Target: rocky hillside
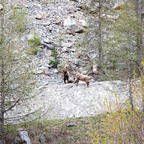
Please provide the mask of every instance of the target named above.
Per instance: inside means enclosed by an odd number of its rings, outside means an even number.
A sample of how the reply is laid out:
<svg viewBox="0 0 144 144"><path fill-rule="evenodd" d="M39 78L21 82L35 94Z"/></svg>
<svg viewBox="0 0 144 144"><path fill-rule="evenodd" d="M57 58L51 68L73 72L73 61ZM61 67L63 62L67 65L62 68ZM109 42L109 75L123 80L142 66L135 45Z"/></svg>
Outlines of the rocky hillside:
<svg viewBox="0 0 144 144"><path fill-rule="evenodd" d="M40 48L43 49L35 56L33 60L37 67L36 72L35 72L38 76L38 83L41 87L49 83L62 83L62 79L61 75L62 69L66 63L70 64L70 70L73 71L79 68L80 73L85 74L91 74L95 71L95 67L98 65L92 61L93 59L92 55L88 55L81 52L87 48L83 47L83 50L79 49L78 45L79 41L83 41L83 37L85 32L89 27L89 22L90 17L95 17L95 15L90 15L84 11L86 9L90 9L91 3L84 0L51 0L47 1L43 0L44 1L35 0L31 1L31 0L27 1L23 0L23 3L26 8L28 12L28 35L27 37L29 41L33 36L32 31L34 30L40 38L41 44ZM54 60L54 57L51 56L53 48L57 48L59 63L60 63L57 68L53 68L50 62ZM97 81L98 77L95 75L93 75ZM97 55L97 51L95 49L95 55ZM95 8L99 7L96 4ZM115 7L117 8L121 3ZM115 4L110 4L113 5Z"/></svg>
<svg viewBox="0 0 144 144"><path fill-rule="evenodd" d="M30 111L31 113L41 108L41 119L56 119L71 117L79 117L95 115L105 111L101 110L101 104L107 97L108 101L113 101L115 97L114 93L116 90L121 97L123 103L127 98L127 91L125 91L127 88L125 84L125 90L122 86L122 84L120 81L116 81L113 83L107 81L105 82L95 82L97 75L93 76L93 82L90 83L90 87L88 89L85 83L81 82L77 88L74 84L69 84L65 85L63 81L62 73L62 69L65 63L69 63L72 71L79 67L79 68L83 74L87 74L93 72L92 66L95 66L91 62L91 58L84 55L77 49L77 41L81 39L85 30L89 27L88 22L89 15L88 15L83 11L84 1L76 0L48 0L50 1L42 0L43 1L35 0L23 0L23 3L26 8L28 12L28 22L29 20L28 29L28 34L27 38L30 39L34 36L31 32L33 28L40 38L41 42L41 51L34 56L33 61L36 65L36 70L35 72L37 76L36 82L37 86L37 96L31 101L27 101L28 105L26 108L24 103L14 109L14 111L6 114L6 117L13 117L17 115L25 114ZM52 68L50 62L54 58L51 56L53 47L57 47L60 63L57 68Z"/></svg>
<svg viewBox="0 0 144 144"><path fill-rule="evenodd" d="M29 27L30 30L28 35L28 39L32 37L31 30L34 29L38 34L41 40L41 43L46 45L48 47L46 47L42 45L41 48L44 49L35 56L33 61L35 62L38 67L37 66L36 74L38 74L39 79L38 83L43 85L47 84L51 82L57 83L61 83L62 82L62 78L60 73L58 72L62 72L62 69L65 64L65 63L69 63L72 71L73 70L74 70L78 67L80 67L81 71L85 74L91 71L92 64L90 60L91 59L84 56L83 56L81 52L77 49L76 44L77 46L77 41L81 39L84 32L88 27L88 23L87 21L89 16L84 13L82 9L82 7L83 3L78 1L66 0L65 1L61 0L56 0L58 1L24 1L24 4L28 11L28 15ZM52 51L48 49L52 49L53 48L56 47L58 52L60 63L58 66L58 69L55 69L51 68L50 61L54 59L51 55ZM87 68L88 69L83 69L83 68Z"/></svg>

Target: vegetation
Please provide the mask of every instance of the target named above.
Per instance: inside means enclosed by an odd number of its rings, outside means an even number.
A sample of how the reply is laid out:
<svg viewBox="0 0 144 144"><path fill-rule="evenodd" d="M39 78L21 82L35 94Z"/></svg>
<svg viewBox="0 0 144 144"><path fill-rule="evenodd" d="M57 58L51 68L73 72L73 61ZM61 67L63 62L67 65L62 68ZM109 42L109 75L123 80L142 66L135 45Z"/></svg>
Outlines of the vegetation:
<svg viewBox="0 0 144 144"><path fill-rule="evenodd" d="M144 90L144 85L143 87L144 79L144 75L142 74L138 81L135 76L134 79L133 83L131 83L133 91L134 106L132 109L132 104L131 106L128 100L126 103L126 105L121 104L119 99L116 95L116 100L113 104L106 101L105 102L105 109L109 111L108 112L107 115L106 113L100 124L96 124L96 127L98 128L94 129L92 128L90 135L92 139L92 143L99 144L108 144L106 143L113 144L118 144L122 143L131 144L131 143L136 144L142 144L144 139L143 134L144 125L143 123L144 113L143 108L144 110L144 94L143 96ZM112 110L112 107L115 107L115 110Z"/></svg>
<svg viewBox="0 0 144 144"><path fill-rule="evenodd" d="M101 119L103 116L98 115L100 116L91 117L79 118L72 118L61 120L54 120L44 121L25 123L21 125L6 126L9 127L9 131L7 137L9 138L8 141L14 141L15 137L19 135L18 132L18 128L22 128L25 130L27 130L32 144L39 144L39 139L43 134L45 137L46 143L65 144L74 144L85 143L89 143L91 142L91 138L88 133L91 129L90 128L90 124L96 125L95 124L95 123L99 123L101 120ZM69 126L67 125L71 123L75 123L77 125L75 126ZM8 142L7 144L9 144Z"/></svg>
<svg viewBox="0 0 144 144"><path fill-rule="evenodd" d="M143 26L141 23L142 18L141 14L141 8L144 4L144 0L139 4L137 0L129 0L122 6L117 10L113 9L115 3L118 3L112 0L108 1L106 0L102 0L98 1L90 0L89 3L89 7L86 12L92 17L89 20L89 29L85 33L83 40L79 43L81 48L85 54L93 55L92 60L99 64L102 71L100 71L99 76L101 80L106 79L110 80L114 80L119 79L124 80L131 77L134 69L138 75L139 74L138 67L141 67L142 57L143 51L144 51L141 36L143 32ZM86 49L83 50L84 46ZM93 54L97 53L97 55ZM102 74L105 73L105 75Z"/></svg>
<svg viewBox="0 0 144 144"><path fill-rule="evenodd" d="M51 64L53 68L57 68L57 66L60 62L59 58L60 58L58 54L57 49L55 46L52 51L52 52L51 56L55 59L54 60L50 60L50 64Z"/></svg>
<svg viewBox="0 0 144 144"><path fill-rule="evenodd" d="M30 81L34 79L32 74L34 67L31 62L31 55L27 55L26 51L30 54L35 55L40 51L39 47L41 44L40 38L35 30L31 31L31 36L27 42L30 48L29 50L24 44L25 39L25 31L27 27L27 12L20 4L15 2L15 1L1 0L2 9L0 11L0 144L9 143L11 140L13 143L15 138L18 134L18 127L22 127L28 131L33 144L39 143L38 140L43 133L45 135L47 143L70 143L74 144L83 143L110 144L143 144L144 140L144 69L141 67L144 65L143 58L144 51L143 44L143 34L144 28L142 22L142 7L144 4L144 0L130 0L125 2L124 5L119 7L118 10L111 8L115 5L112 4L113 0L89 0L90 6L87 8L83 6L88 14L93 18L89 20L89 28L85 32L83 40L79 44L85 56L94 55L90 60L94 63L98 63L100 70L99 75L102 80L126 80L129 85L129 98L123 105L120 101L117 95L115 103L110 103L106 100L104 103L104 107L108 112L95 117L49 121L25 123L18 125L5 125L8 120L4 115L14 108L19 106L19 103L26 103L27 99L31 98L30 94L34 87ZM53 58L50 62L53 68L56 68L60 62L59 55L56 47L54 47L51 55ZM76 126L66 126L70 122L77 122ZM59 33L59 41L63 41L63 33ZM12 117L9 121L13 121ZM113 111L112 107L116 108Z"/></svg>
<svg viewBox="0 0 144 144"><path fill-rule="evenodd" d="M26 99L30 98L30 95L29 95L32 91L33 86L30 82L33 78L32 71L32 67L34 70L34 65L33 68L30 59L30 57L28 57L23 49L23 44L22 37L24 37L25 27L26 27L25 23L21 24L22 21L26 19L26 17L22 9L22 13L18 11L22 8L18 6L16 10L15 8L16 6L13 7L13 5L7 4L9 2L6 0L1 0L1 5L2 4L3 8L0 12L0 42L1 40L0 47L0 143L3 144L5 140L5 133L4 124L9 120L13 121L13 120L12 116L10 119L6 119L5 114L7 113L18 106L20 102L26 101ZM20 118L16 118L19 119L20 121Z"/></svg>
<svg viewBox="0 0 144 144"><path fill-rule="evenodd" d="M21 8L16 8L14 9L13 10L13 14L12 14L10 19L13 24L13 30L20 34L21 33L22 33L26 30L26 26L28 22L27 19L27 13L25 9Z"/></svg>
<svg viewBox="0 0 144 144"><path fill-rule="evenodd" d="M28 43L30 47L30 51L29 49L30 52L28 53L35 55L40 51L42 50L38 47L42 44L41 43L40 38L37 33L33 30L31 34L31 38L29 38Z"/></svg>

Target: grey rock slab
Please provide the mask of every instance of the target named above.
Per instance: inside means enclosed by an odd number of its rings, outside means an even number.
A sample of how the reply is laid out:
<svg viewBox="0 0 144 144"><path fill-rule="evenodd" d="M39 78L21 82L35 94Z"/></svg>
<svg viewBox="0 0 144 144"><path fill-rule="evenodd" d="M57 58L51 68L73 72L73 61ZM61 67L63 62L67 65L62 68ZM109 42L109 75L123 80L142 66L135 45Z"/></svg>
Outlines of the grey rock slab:
<svg viewBox="0 0 144 144"><path fill-rule="evenodd" d="M54 113L56 113L55 116L58 117L58 112L57 114L59 108L61 113L63 115L59 116L63 118L69 117L72 113L73 114L77 117L84 116L89 116L89 113L93 115L97 114L101 111L100 109L100 105L97 103L102 102L102 104L104 100L109 97L109 94L112 98L110 99L114 98L114 92L107 90L107 86L109 87L107 83L102 85L100 88L100 86L98 87L97 83L91 83L89 88L87 88L85 83L80 81L79 86L74 86L70 88L67 88L67 85L63 85L59 86L60 85L54 85L52 89L49 88L51 87L47 87L44 92L44 95L46 95L50 93L52 95L49 97L53 97L53 100L51 99L49 100L52 100L51 103L56 104L55 106L53 104L52 108L56 110ZM93 108L91 111L91 106L93 106ZM60 92L59 89L62 89ZM47 98L48 101L49 98ZM55 107L56 106L57 106L57 108Z"/></svg>
<svg viewBox="0 0 144 144"><path fill-rule="evenodd" d="M62 81L62 84L55 84L50 83L42 88L40 92L37 96L27 103L31 108L32 112L40 108L42 112L46 112L40 120L62 119L66 118L75 117L80 117L93 116L107 111L107 109L104 105L105 98L109 102L113 104L116 98L115 95L115 90L119 96L121 101L123 104L128 97L127 92L126 85L122 85L122 82L118 81L112 82L107 81L103 82L98 82L90 83L89 89L88 87L87 89L86 83L80 81L78 86L77 86L73 84L64 84ZM10 117L18 115L17 113L22 114L24 109L20 104L16 109L6 115L6 117ZM114 105L113 107L112 105L112 109L115 109ZM54 77L53 80L57 81Z"/></svg>
<svg viewBox="0 0 144 144"><path fill-rule="evenodd" d="M19 133L22 140L26 141L27 144L31 144L30 137L29 139L28 132L26 131L20 130Z"/></svg>

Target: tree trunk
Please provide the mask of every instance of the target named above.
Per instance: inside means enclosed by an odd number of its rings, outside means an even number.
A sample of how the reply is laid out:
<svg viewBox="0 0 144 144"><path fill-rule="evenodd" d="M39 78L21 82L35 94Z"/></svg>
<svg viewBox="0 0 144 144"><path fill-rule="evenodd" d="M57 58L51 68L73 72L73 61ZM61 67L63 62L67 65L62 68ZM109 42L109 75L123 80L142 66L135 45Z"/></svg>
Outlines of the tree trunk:
<svg viewBox="0 0 144 144"><path fill-rule="evenodd" d="M4 21L3 17L4 19L4 15L2 12L1 19L1 43L2 43L0 48L2 49L0 49L1 53L1 72L0 70L1 76L0 74L1 78L1 81L0 86L1 84L0 89L0 144L4 144L4 114L5 108L4 104L5 98L4 89L5 85L4 72L4 60L3 62L4 54L3 50L4 48ZM3 1L2 2L3 4Z"/></svg>
<svg viewBox="0 0 144 144"><path fill-rule="evenodd" d="M143 48L142 39L142 13L141 4L141 0L139 0L139 58L141 59L139 59L142 72L143 72L142 61L143 55L143 51L142 46Z"/></svg>
<svg viewBox="0 0 144 144"><path fill-rule="evenodd" d="M98 28L99 30L98 31L99 43L98 47L99 45L98 51L99 49L99 64L101 68L102 62L102 30L101 17L102 1L100 0L99 3L99 24Z"/></svg>
<svg viewBox="0 0 144 144"><path fill-rule="evenodd" d="M142 78L144 74L144 69L142 68L144 68L142 64L143 58L143 47L142 34L143 36L142 31L142 4L141 0L139 0L139 53L140 61L139 59L140 63L140 66L142 74ZM143 113L144 111L144 94L142 95L143 105ZM143 85L142 88L144 87ZM144 86L144 83L143 84Z"/></svg>
<svg viewBox="0 0 144 144"><path fill-rule="evenodd" d="M129 98L132 109L133 110L134 109L133 100L132 92L131 79L132 79L131 70L130 61L128 61L128 71L129 85Z"/></svg>
<svg viewBox="0 0 144 144"><path fill-rule="evenodd" d="M0 144L4 144L4 126L3 128L4 124L4 96L5 95L1 94L0 99Z"/></svg>
<svg viewBox="0 0 144 144"><path fill-rule="evenodd" d="M4 92L5 94L4 89L5 85L4 72L4 64L2 59L1 64L1 82L0 97L0 144L4 144L4 118L5 104L4 103L5 99L5 95Z"/></svg>

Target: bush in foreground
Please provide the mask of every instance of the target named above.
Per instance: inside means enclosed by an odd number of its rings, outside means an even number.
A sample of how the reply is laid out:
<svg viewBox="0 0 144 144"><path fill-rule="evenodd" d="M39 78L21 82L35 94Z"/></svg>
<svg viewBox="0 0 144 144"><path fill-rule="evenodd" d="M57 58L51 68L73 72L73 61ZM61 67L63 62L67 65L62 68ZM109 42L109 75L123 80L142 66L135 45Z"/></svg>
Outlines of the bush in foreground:
<svg viewBox="0 0 144 144"><path fill-rule="evenodd" d="M96 128L94 129L91 125L91 130L90 135L92 139L92 143L101 144L143 144L144 140L144 113L142 109L143 109L144 85L144 76L142 73L141 76L139 79L139 80L134 77L132 86L133 90L134 110L132 110L131 106L127 100L125 108L124 105L120 103L120 101L118 97L116 95L116 100L114 104L116 107L117 111L113 111L112 109L112 105L106 101L105 102L105 108L109 109L108 110L107 115L106 113L101 123L96 123Z"/></svg>

